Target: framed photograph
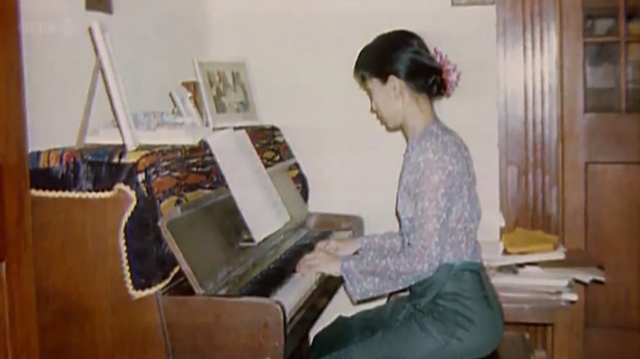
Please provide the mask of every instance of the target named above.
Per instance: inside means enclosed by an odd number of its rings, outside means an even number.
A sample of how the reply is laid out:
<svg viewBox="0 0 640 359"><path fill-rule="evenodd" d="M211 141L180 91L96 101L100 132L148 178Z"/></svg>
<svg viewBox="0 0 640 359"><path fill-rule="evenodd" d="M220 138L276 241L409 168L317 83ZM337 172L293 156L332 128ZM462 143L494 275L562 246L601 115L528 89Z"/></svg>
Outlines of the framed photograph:
<svg viewBox="0 0 640 359"><path fill-rule="evenodd" d="M453 6L479 6L494 5L496 4L496 0L451 0L452 7Z"/></svg>
<svg viewBox="0 0 640 359"><path fill-rule="evenodd" d="M258 122L257 110L246 62L242 61L230 62L193 60L200 94L201 113L206 126L210 128L216 128Z"/></svg>

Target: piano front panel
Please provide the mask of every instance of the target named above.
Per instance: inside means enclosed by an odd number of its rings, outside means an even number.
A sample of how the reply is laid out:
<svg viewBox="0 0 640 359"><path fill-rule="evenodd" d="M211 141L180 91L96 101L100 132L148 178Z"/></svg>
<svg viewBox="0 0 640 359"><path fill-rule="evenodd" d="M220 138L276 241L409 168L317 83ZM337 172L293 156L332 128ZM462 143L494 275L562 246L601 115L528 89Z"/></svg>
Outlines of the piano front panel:
<svg viewBox="0 0 640 359"><path fill-rule="evenodd" d="M207 296L172 296L166 295L161 298L167 335L170 339L170 351L174 359L220 359L283 358L285 343L285 321L281 308L273 301L267 299L244 297L235 298Z"/></svg>

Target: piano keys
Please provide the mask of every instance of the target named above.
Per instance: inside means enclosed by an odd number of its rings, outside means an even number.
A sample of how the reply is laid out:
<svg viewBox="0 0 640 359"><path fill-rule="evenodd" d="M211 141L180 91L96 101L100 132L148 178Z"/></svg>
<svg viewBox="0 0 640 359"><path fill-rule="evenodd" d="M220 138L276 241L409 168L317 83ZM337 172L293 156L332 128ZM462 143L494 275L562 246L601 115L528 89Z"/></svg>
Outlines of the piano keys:
<svg viewBox="0 0 640 359"><path fill-rule="evenodd" d="M166 330L168 349L173 358L293 358L307 343L310 330L341 284L341 279L327 276L305 276L295 272L298 261L320 241L335 237L359 236L363 234L363 223L360 217L347 215L310 213L285 168L274 167L268 172L292 220L273 234L255 245L247 245L250 234L230 192L225 188L220 188L212 193L172 209L160 220L160 226L167 241L179 262L186 279L169 287L162 297L162 309Z"/></svg>
<svg viewBox="0 0 640 359"><path fill-rule="evenodd" d="M298 301L309 294L308 292L314 289L317 284L317 278L309 276L296 275L295 270L297 264L304 255L312 251L317 243L322 240L330 238L331 231L309 231L296 240L288 249L255 276L246 283L233 294L244 296L251 296L272 298L283 305L285 314L292 312Z"/></svg>

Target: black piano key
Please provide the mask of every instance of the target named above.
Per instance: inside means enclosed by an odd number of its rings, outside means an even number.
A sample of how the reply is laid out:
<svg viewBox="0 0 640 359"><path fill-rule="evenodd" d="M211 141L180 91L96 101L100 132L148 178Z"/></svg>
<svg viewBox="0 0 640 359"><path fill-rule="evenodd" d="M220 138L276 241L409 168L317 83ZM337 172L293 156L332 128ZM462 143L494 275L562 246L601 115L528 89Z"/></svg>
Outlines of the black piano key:
<svg viewBox="0 0 640 359"><path fill-rule="evenodd" d="M247 283L240 289L238 294L244 296L271 297L295 272L296 267L300 259L305 255L313 250L318 242L327 238L334 232L331 231L320 231L316 232L310 232L299 240L273 262Z"/></svg>

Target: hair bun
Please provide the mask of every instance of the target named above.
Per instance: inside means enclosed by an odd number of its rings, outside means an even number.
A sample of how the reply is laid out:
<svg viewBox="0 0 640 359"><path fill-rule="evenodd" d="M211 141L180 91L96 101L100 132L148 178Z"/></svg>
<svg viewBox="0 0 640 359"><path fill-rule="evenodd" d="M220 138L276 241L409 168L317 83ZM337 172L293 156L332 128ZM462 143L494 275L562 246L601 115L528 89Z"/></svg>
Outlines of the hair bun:
<svg viewBox="0 0 640 359"><path fill-rule="evenodd" d="M442 77L446 86L446 89L444 95L446 97L450 97L458 85L460 79L461 73L458 69L456 65L449 60L448 56L443 53L436 48L434 48L433 53L435 60L439 63L442 70Z"/></svg>
<svg viewBox="0 0 640 359"><path fill-rule="evenodd" d="M432 99L438 99L447 96L447 92L448 86L442 72L441 68L435 68L430 66L430 67L434 73L432 76L428 77L428 81L426 83L426 87L422 90Z"/></svg>

